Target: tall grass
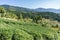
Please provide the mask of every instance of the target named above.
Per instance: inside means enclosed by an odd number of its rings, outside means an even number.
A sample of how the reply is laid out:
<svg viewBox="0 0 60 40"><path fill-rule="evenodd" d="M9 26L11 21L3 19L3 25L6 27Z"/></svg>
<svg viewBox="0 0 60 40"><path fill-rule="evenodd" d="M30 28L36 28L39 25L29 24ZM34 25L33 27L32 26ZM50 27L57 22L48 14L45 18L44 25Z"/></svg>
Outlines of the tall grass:
<svg viewBox="0 0 60 40"><path fill-rule="evenodd" d="M41 24L37 24L28 22L14 21L5 19L1 19L0 17L0 40L58 40L57 34L56 31L53 30L49 28L45 27L44 28Z"/></svg>

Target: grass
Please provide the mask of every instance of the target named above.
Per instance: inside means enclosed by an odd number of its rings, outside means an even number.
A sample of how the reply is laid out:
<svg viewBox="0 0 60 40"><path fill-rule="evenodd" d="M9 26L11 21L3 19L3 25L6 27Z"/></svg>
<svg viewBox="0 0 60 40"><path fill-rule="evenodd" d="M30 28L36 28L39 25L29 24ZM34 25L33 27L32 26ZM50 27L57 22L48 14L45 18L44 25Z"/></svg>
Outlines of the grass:
<svg viewBox="0 0 60 40"><path fill-rule="evenodd" d="M56 31L53 30L49 28L45 27L44 28L41 24L37 24L29 22L17 21L16 21L5 19L0 18L0 40L58 40Z"/></svg>

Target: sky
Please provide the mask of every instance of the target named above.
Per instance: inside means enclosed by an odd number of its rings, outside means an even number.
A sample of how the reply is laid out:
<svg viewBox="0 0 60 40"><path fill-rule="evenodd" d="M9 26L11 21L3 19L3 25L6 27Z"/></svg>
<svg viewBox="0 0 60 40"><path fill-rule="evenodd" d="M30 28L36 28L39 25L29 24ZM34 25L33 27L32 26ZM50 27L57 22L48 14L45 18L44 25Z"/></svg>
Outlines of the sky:
<svg viewBox="0 0 60 40"><path fill-rule="evenodd" d="M51 8L60 9L60 0L0 0L0 5L9 5L16 6L29 8L33 9L38 8Z"/></svg>

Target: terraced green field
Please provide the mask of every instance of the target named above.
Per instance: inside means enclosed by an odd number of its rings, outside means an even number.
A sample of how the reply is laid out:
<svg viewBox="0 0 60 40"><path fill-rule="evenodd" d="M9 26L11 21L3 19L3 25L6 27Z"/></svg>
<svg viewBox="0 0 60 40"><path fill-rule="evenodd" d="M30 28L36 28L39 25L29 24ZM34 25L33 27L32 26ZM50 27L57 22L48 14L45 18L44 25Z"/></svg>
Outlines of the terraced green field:
<svg viewBox="0 0 60 40"><path fill-rule="evenodd" d="M37 24L28 22L18 21L14 21L0 18L0 40L59 40L57 34L57 32L49 28L45 27L44 28L41 24Z"/></svg>

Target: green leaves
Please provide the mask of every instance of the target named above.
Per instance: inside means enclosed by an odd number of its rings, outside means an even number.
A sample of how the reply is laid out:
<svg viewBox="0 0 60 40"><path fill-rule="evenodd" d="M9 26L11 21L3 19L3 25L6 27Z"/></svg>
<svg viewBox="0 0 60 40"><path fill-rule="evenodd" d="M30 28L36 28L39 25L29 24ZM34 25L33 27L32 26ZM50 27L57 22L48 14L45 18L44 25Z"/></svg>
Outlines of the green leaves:
<svg viewBox="0 0 60 40"><path fill-rule="evenodd" d="M6 13L6 10L2 7L0 5L0 13L1 17L4 17Z"/></svg>

